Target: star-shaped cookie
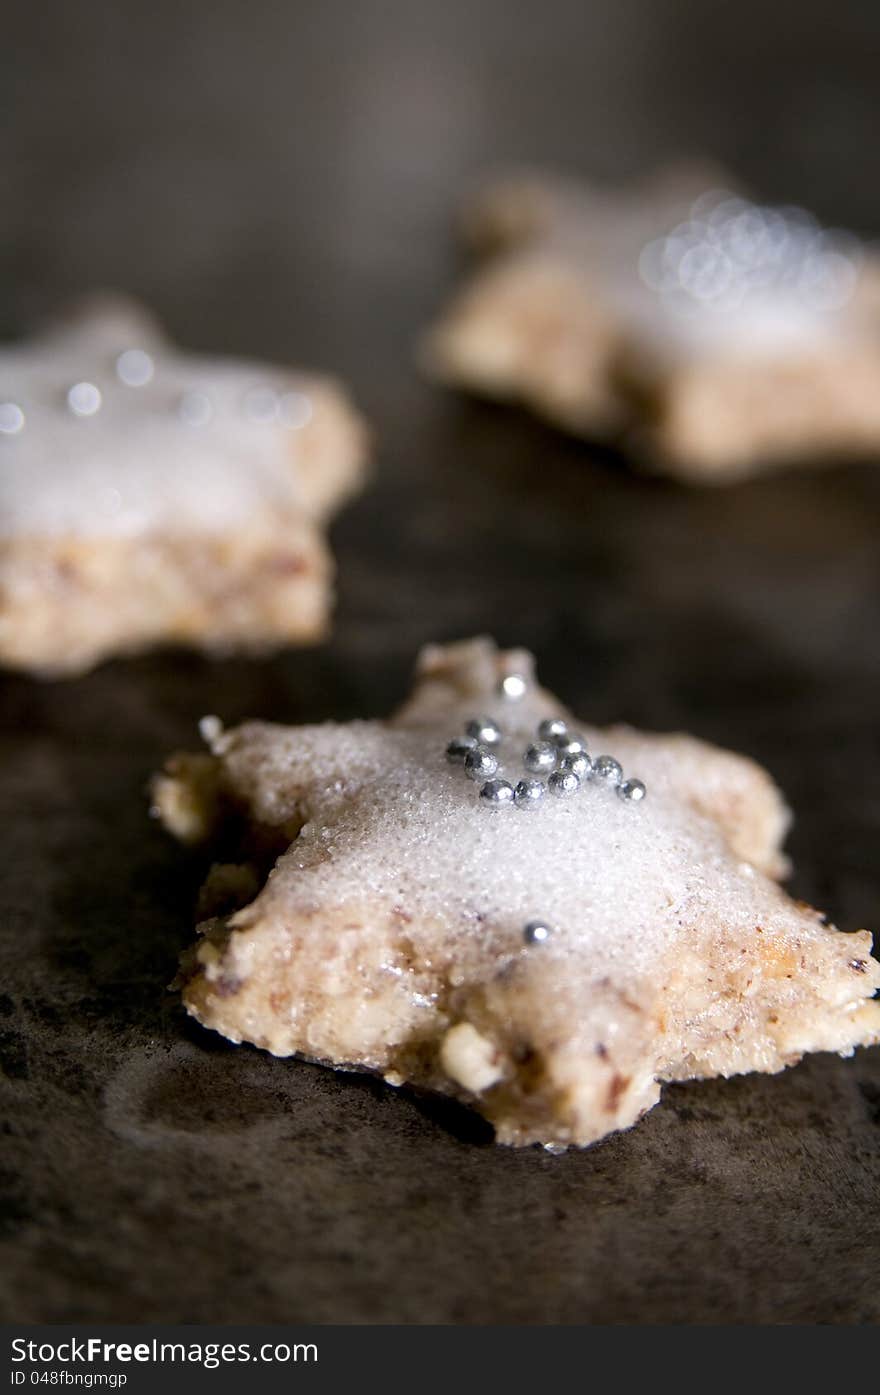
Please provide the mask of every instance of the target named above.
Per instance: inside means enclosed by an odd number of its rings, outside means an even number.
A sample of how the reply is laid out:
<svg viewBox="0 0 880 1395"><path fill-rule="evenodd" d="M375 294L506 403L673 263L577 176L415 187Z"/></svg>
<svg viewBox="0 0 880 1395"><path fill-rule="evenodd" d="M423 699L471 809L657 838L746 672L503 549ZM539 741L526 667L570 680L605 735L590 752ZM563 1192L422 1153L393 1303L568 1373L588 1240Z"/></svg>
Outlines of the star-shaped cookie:
<svg viewBox="0 0 880 1395"><path fill-rule="evenodd" d="M227 732L214 717L202 723L210 754L174 757L153 784L154 811L178 838L210 844L218 860L204 888L200 943L185 956L181 979L186 1009L208 1027L281 1056L296 1055L455 1095L480 1110L507 1144L584 1145L632 1124L658 1101L663 1081L782 1069L810 1050L841 1053L880 1040L880 1003L870 1001L880 979L868 933L841 934L817 910L789 898L774 880L786 867L779 848L790 818L774 783L755 763L685 736L652 736L623 727L600 731L574 721L535 681L526 651L500 652L486 639L423 651L411 700L391 719L292 728L252 722Z"/></svg>
<svg viewBox="0 0 880 1395"><path fill-rule="evenodd" d="M721 170L683 166L660 173L643 184L615 191L547 178L522 176L489 186L466 211L465 232L482 257L475 275L424 341L424 363L435 376L498 398L518 400L575 434L618 441L647 466L699 483L722 483L792 460L875 455L880 447L880 257L848 234L825 230L803 209L768 207L750 202Z"/></svg>
<svg viewBox="0 0 880 1395"><path fill-rule="evenodd" d="M190 356L171 348L150 315L129 301L101 298L30 342L0 350L0 662L54 674L84 670L108 654L176 641L208 649L258 649L317 638L325 632L331 597L331 564L320 524L361 481L365 452L364 427L338 386L326 379L252 363Z"/></svg>

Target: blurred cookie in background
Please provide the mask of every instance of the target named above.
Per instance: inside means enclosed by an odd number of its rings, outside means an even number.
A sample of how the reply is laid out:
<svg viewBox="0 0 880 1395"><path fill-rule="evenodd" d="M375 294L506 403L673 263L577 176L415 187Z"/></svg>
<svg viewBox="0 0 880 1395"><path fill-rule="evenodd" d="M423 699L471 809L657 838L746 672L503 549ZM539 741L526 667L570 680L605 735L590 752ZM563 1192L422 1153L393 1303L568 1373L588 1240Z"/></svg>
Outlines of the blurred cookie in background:
<svg viewBox="0 0 880 1395"><path fill-rule="evenodd" d="M0 662L54 676L84 671L109 655L166 643L188 644L209 651L260 650L318 639L326 632L332 597L332 564L321 526L362 481L366 452L365 426L340 387L328 379L245 361L189 356L170 345L149 313L126 299L101 296L30 341L0 349Z"/></svg>
<svg viewBox="0 0 880 1395"><path fill-rule="evenodd" d="M421 359L432 376L492 397L520 402L571 433L618 443L647 467L698 483L724 483L786 463L873 454L880 448L880 257L850 233L824 229L806 210L753 203L725 172L709 165L684 165L664 170L634 187L611 190L543 176L518 175L490 185L465 209L462 232L480 261L476 272L424 340Z"/></svg>

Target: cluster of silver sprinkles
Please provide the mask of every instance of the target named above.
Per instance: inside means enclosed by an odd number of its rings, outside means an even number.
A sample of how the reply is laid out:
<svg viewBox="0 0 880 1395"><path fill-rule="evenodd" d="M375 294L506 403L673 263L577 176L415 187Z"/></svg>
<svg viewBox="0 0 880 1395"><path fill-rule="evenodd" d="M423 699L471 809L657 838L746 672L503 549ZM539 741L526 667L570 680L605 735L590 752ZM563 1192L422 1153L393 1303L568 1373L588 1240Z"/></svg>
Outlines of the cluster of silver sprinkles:
<svg viewBox="0 0 880 1395"><path fill-rule="evenodd" d="M824 230L808 212L797 207L779 208L757 205L723 190L709 190L694 202L689 217L665 236L646 244L639 259L640 278L671 307L729 312L750 305L760 306L770 294L800 308L822 311L838 310L849 300L855 286L861 254L858 240L837 230Z"/></svg>
<svg viewBox="0 0 880 1395"><path fill-rule="evenodd" d="M482 714L467 721L464 735L451 739L446 748L446 757L451 764L461 765L469 779L482 784L479 793L481 802L492 807L512 805L521 809L535 809L548 793L558 798L570 797L589 781L595 780L613 787L624 802L638 803L646 796L646 787L640 779L625 778L621 763L608 754L590 758L584 739L559 718L544 719L538 725L535 738L520 754L521 763L530 774L515 783L503 777L500 754L503 737L502 727L494 718Z"/></svg>
<svg viewBox="0 0 880 1395"><path fill-rule="evenodd" d="M279 392L268 386L258 385L245 392L241 401L241 414L252 423L266 425L278 423L297 431L307 424L312 414L312 403L304 393L294 390ZM115 377L125 388L144 388L152 382L157 372L157 363L145 349L134 347L125 349L116 356L113 367ZM97 415L105 404L105 392L96 381L82 380L72 384L62 395L63 408L74 418L87 419ZM208 392L203 390L189 390L179 394L175 409L178 417L186 426L205 427L214 416L215 404ZM0 401L0 436L17 436L24 430L27 420L25 408L15 401ZM525 680L511 674L504 682L506 696L521 696L525 689Z"/></svg>

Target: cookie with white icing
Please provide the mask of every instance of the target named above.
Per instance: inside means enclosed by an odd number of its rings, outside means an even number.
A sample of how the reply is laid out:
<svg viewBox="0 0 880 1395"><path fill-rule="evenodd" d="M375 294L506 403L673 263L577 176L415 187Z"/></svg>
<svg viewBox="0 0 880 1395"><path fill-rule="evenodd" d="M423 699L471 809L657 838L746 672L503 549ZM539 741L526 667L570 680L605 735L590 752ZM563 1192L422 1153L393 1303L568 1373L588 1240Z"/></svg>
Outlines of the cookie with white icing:
<svg viewBox="0 0 880 1395"><path fill-rule="evenodd" d="M773 781L753 762L684 736L650 736L622 727L602 731L577 723L534 680L530 655L477 640L423 652L412 698L393 719L291 728L252 722L226 732L215 717L202 723L210 753L175 757L154 783L154 811L181 840L209 845L217 861L202 894L201 942L185 956L181 978L186 1009L208 1028L283 1056L293 1054L456 1095L491 1119L500 1142L584 1145L634 1122L657 1102L663 1081L781 1069L813 1050L841 1053L880 1040L880 1003L870 1001L880 979L868 933L843 934L810 907L790 899L773 880L786 866L779 849L790 817ZM513 792L529 780L544 786L538 798ZM554 776L576 769L579 774L569 791Z"/></svg>
<svg viewBox="0 0 880 1395"><path fill-rule="evenodd" d="M100 300L32 341L0 349L0 661L49 673L80 672L107 655L160 643L185 643L208 649L253 649L319 638L326 628L331 595L331 564L320 525L361 482L365 453L365 428L340 388L330 380L254 363L186 355L171 346L148 314L125 300Z"/></svg>
<svg viewBox="0 0 880 1395"><path fill-rule="evenodd" d="M746 200L718 170L682 167L627 190L612 191L547 179L517 178L489 187L467 211L466 233L483 257L475 275L427 337L424 363L436 376L495 397L519 400L566 429L588 437L616 440L652 467L697 482L725 482L789 460L874 454L880 446L880 259L850 235L823 229L802 209L762 207Z"/></svg>

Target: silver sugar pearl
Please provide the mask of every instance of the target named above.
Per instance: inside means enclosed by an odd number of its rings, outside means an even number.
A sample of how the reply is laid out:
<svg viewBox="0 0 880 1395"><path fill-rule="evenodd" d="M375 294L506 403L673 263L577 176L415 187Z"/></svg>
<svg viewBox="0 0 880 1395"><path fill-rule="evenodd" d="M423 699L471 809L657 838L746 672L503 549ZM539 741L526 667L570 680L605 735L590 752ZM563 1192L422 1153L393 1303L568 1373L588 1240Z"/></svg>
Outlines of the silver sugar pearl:
<svg viewBox="0 0 880 1395"><path fill-rule="evenodd" d="M543 719L538 725L537 734L542 741L557 743L567 735L568 730L567 723L560 718Z"/></svg>
<svg viewBox="0 0 880 1395"><path fill-rule="evenodd" d="M523 763L527 769L535 773L548 773L556 767L558 753L556 748L551 742L543 741L529 745L524 753Z"/></svg>
<svg viewBox="0 0 880 1395"><path fill-rule="evenodd" d="M596 776L606 780L613 785L620 785L623 773L620 763L612 757L607 755L600 755L593 761L593 770Z"/></svg>
<svg viewBox="0 0 880 1395"><path fill-rule="evenodd" d="M566 733L561 739L557 740L557 745L560 756L575 755L586 754L587 748L586 742L577 733Z"/></svg>
<svg viewBox="0 0 880 1395"><path fill-rule="evenodd" d="M145 386L153 379L155 368L154 361L148 353L141 349L133 348L124 351L117 357L115 366L117 376L124 385L130 387L140 387Z"/></svg>
<svg viewBox="0 0 880 1395"><path fill-rule="evenodd" d="M545 922L541 920L533 920L528 922L524 928L523 937L525 943L530 944L542 943L548 940L552 932L552 928Z"/></svg>
<svg viewBox="0 0 880 1395"><path fill-rule="evenodd" d="M265 386L257 386L248 390L244 396L243 403L244 413L249 420L259 424L270 424L278 419L280 407L278 395L273 389Z"/></svg>
<svg viewBox="0 0 880 1395"><path fill-rule="evenodd" d="M476 748L478 742L472 737L467 736L455 738L446 746L446 757L449 762L455 764L463 764L468 753Z"/></svg>
<svg viewBox="0 0 880 1395"><path fill-rule="evenodd" d="M466 774L473 780L485 780L494 776L498 769L498 758L490 751L480 746L476 746L467 752L464 759L464 766Z"/></svg>
<svg viewBox="0 0 880 1395"><path fill-rule="evenodd" d="M560 761L557 769L561 772L570 772L581 782L591 777L592 773L592 763L587 753L581 753L564 756Z"/></svg>
<svg viewBox="0 0 880 1395"><path fill-rule="evenodd" d="M1 402L0 407L0 434L7 435L15 435L21 432L25 425L25 414L19 405L13 402Z"/></svg>
<svg viewBox="0 0 880 1395"><path fill-rule="evenodd" d="M497 723L491 717L481 716L469 721L466 725L466 732L468 736L472 737L482 745L497 745L501 740L501 731Z"/></svg>
<svg viewBox="0 0 880 1395"><path fill-rule="evenodd" d="M548 786L550 793L558 797L568 797L572 795L579 789L580 781L577 776L570 771L557 770L549 777Z"/></svg>
<svg viewBox="0 0 880 1395"><path fill-rule="evenodd" d="M213 414L213 408L211 400L206 393L195 390L184 392L178 404L178 413L182 421L190 427L201 427L207 425Z"/></svg>
<svg viewBox="0 0 880 1395"><path fill-rule="evenodd" d="M527 690L527 680L520 674L513 673L504 676L498 686L499 695L509 700L519 700L524 696Z"/></svg>
<svg viewBox="0 0 880 1395"><path fill-rule="evenodd" d="M492 779L485 783L480 790L480 798L482 802L496 807L513 803L514 799L514 788L508 781L501 779Z"/></svg>
<svg viewBox="0 0 880 1395"><path fill-rule="evenodd" d="M523 779L518 782L515 788L515 804L521 808L534 808L542 801L546 792L546 787L542 780L532 779Z"/></svg>
<svg viewBox="0 0 880 1395"><path fill-rule="evenodd" d="M69 410L78 417L90 417L94 415L100 410L102 403L102 395L98 387L90 382L85 381L74 384L68 391L66 399Z"/></svg>
<svg viewBox="0 0 880 1395"><path fill-rule="evenodd" d="M281 395L279 406L279 413L282 424L288 428L294 430L301 429L307 425L313 414L312 402L303 392L290 391Z"/></svg>
<svg viewBox="0 0 880 1395"><path fill-rule="evenodd" d="M646 788L643 782L637 779L629 779L618 786L618 794L621 799L632 802L638 802L644 799L646 794Z"/></svg>

